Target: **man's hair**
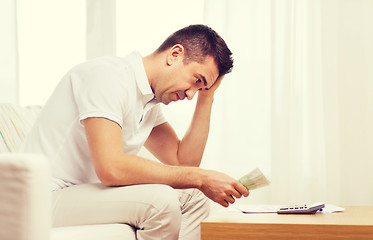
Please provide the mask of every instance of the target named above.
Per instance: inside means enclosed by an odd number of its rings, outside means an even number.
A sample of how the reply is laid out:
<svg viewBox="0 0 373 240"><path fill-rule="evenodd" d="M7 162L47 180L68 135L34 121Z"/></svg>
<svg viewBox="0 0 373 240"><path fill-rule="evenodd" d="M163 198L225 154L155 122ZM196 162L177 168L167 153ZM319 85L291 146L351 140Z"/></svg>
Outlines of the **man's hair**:
<svg viewBox="0 0 373 240"><path fill-rule="evenodd" d="M203 63L206 59L207 56L212 56L214 59L219 71L219 76L231 72L233 65L232 53L228 47L223 39L211 28L207 26L197 24L199 25L191 25L181 29L177 31L168 37L160 46L156 51L156 53L162 52L168 49L177 44L181 44L185 50L185 54L184 63L187 64L193 61L200 63Z"/></svg>

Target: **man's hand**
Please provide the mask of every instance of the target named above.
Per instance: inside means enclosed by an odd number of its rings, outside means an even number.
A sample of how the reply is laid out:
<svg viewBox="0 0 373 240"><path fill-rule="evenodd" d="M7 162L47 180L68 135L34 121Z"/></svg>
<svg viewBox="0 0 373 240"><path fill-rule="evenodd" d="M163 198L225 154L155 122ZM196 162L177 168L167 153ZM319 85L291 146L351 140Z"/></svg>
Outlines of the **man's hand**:
<svg viewBox="0 0 373 240"><path fill-rule="evenodd" d="M249 196L249 191L240 183L236 180L223 173L211 170L202 170L206 172L205 173L200 189L207 197L225 207L227 207L235 202L235 198L241 198L242 196L246 197Z"/></svg>
<svg viewBox="0 0 373 240"><path fill-rule="evenodd" d="M225 75L220 75L222 76L219 76L215 82L210 88L206 90L207 89L200 89L202 90L198 92L198 97L213 97L216 90L220 85Z"/></svg>

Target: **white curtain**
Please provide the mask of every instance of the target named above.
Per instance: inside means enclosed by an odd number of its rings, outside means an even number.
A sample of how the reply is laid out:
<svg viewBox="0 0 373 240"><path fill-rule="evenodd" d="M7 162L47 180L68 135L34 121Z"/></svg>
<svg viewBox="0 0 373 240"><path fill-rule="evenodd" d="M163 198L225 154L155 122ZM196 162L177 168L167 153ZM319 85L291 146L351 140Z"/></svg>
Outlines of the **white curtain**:
<svg viewBox="0 0 373 240"><path fill-rule="evenodd" d="M281 202L292 201L298 202L303 201L325 201L324 197L327 190L325 148L324 101L328 93L323 89L322 66L322 51L321 12L320 1L290 1L274 1L270 4L272 8L271 39L272 58L271 71L271 167L273 184L272 189L272 197Z"/></svg>
<svg viewBox="0 0 373 240"><path fill-rule="evenodd" d="M86 0L87 27L86 44L86 58L89 59L101 56L108 55L116 55L116 0Z"/></svg>
<svg viewBox="0 0 373 240"><path fill-rule="evenodd" d="M268 175L270 171L270 161L271 157L270 146L270 116L271 112L270 105L270 73L269 69L270 63L270 6L268 1L221 1L205 1L205 23L213 28L223 37L234 54L234 67L233 72L227 75L222 84L216 93L213 109L210 134L204 158L203 167L216 169L225 172L235 178L239 178L250 170L258 167ZM256 192L255 196L248 199L262 202L270 198L270 190L266 188Z"/></svg>
<svg viewBox="0 0 373 240"><path fill-rule="evenodd" d="M16 0L2 0L0 3L0 32L1 30L0 46L0 102L8 102L16 104L18 103L18 65L17 32L16 9Z"/></svg>
<svg viewBox="0 0 373 240"><path fill-rule="evenodd" d="M214 28L225 38L234 54L236 64L232 73L225 79L215 102L211 132L205 157L207 161L205 166L224 171L236 177L258 166L272 181L269 187L253 191L249 198L241 201L248 203L271 203L280 204L322 201L335 204L354 205L371 205L373 201L372 177L373 163L373 96L373 71L369 66L373 61L373 2L368 0L353 1L321 0L308 1L304 0L255 0L245 1L205 0L205 22Z"/></svg>

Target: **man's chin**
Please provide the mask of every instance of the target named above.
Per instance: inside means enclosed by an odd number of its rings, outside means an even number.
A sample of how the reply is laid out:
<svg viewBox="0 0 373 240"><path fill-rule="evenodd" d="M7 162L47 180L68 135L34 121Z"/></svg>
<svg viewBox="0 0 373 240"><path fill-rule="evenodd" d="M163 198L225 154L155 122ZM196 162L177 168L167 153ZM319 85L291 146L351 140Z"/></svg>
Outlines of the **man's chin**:
<svg viewBox="0 0 373 240"><path fill-rule="evenodd" d="M167 105L172 102L171 100L167 99L160 101L165 105Z"/></svg>

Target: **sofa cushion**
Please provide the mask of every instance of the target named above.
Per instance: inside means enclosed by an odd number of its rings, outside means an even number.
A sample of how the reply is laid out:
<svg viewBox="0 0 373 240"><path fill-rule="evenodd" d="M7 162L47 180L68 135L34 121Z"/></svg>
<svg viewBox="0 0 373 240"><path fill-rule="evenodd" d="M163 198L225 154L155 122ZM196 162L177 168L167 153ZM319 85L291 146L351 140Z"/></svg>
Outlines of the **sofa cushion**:
<svg viewBox="0 0 373 240"><path fill-rule="evenodd" d="M52 228L51 235L51 240L112 240L117 240L121 239L126 240L136 240L136 233L134 229L130 226L125 224L98 224L96 225L88 225L76 226L60 227Z"/></svg>
<svg viewBox="0 0 373 240"><path fill-rule="evenodd" d="M34 106L22 107L17 105L6 103L0 103L0 152L15 152L18 148L31 128L39 113L41 109L41 106Z"/></svg>
<svg viewBox="0 0 373 240"><path fill-rule="evenodd" d="M49 190L50 168L47 159L39 155L19 153L0 153L0 240L49 240L49 231L51 223L50 217L51 213L50 209L51 195Z"/></svg>

